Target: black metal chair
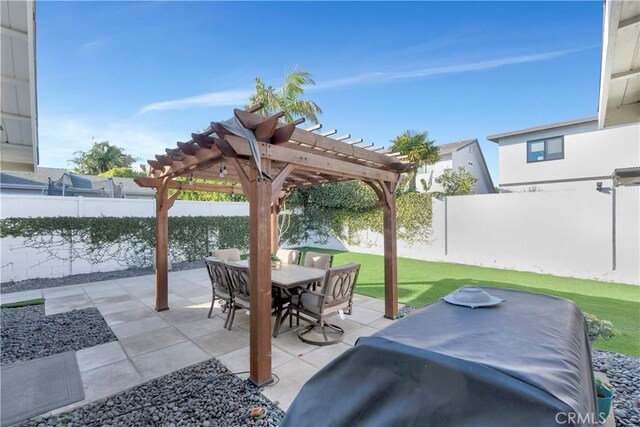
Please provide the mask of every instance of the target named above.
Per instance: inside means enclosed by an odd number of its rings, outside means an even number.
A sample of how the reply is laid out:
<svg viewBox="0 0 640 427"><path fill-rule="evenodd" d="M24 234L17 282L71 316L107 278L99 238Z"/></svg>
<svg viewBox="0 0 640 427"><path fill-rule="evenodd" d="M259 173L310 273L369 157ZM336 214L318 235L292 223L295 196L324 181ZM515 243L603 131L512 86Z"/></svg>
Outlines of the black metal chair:
<svg viewBox="0 0 640 427"><path fill-rule="evenodd" d="M345 332L341 327L329 323L327 319L340 313L351 314L354 289L356 285L359 272L360 264L348 264L343 266L332 268L327 271L321 290L317 292L309 290L303 290L300 294L293 297L292 302L289 306L290 314L311 323L298 331L298 337L304 342L315 345L328 345L340 342ZM324 340L315 340L308 338L308 334L314 331L318 333L318 328L322 333ZM338 336L333 339L329 339L328 332Z"/></svg>
<svg viewBox="0 0 640 427"><path fill-rule="evenodd" d="M228 320L225 326L227 329L231 330L235 315L235 311L238 309L243 309L250 310L250 293L249 268L244 266L237 265L233 263L226 263L225 266L229 278L229 282L233 299L228 316Z"/></svg>
<svg viewBox="0 0 640 427"><path fill-rule="evenodd" d="M205 257L204 260L211 280L212 288L212 300L210 309L208 315L210 319L216 300L220 300L224 301L223 313L228 309L233 306L233 293L229 281L229 279L225 264L220 260L213 257ZM227 323L229 319L229 315L227 315Z"/></svg>

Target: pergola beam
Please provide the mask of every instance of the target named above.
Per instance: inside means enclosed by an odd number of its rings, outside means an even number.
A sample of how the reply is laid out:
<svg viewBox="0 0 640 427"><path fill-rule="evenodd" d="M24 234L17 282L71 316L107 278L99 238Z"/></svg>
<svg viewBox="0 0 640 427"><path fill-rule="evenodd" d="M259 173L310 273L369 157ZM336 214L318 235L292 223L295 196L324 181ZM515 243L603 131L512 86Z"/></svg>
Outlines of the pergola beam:
<svg viewBox="0 0 640 427"><path fill-rule="evenodd" d="M212 192L234 194L245 194L240 186L217 185L205 183L182 181L168 180L165 185L170 189L174 189L186 191L208 192ZM160 188L163 184L163 179L152 178L138 177L133 179L140 187Z"/></svg>
<svg viewBox="0 0 640 427"><path fill-rule="evenodd" d="M288 147L280 145L265 144L259 142L258 147L261 157L281 162L294 164L300 169L327 172L328 174L337 175L359 179L369 180L373 179L393 182L397 182L398 176L396 173L369 167L340 160L328 158L319 154L301 153ZM249 156L252 154L247 140L241 137L231 135L227 135L225 139L237 154L243 156Z"/></svg>

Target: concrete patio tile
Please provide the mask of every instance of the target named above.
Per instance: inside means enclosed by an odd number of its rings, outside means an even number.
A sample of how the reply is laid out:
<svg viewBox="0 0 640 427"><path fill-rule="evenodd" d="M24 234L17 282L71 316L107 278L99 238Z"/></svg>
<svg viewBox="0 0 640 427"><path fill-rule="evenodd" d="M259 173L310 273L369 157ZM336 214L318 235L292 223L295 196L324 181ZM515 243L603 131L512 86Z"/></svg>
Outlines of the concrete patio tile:
<svg viewBox="0 0 640 427"><path fill-rule="evenodd" d="M377 330L380 330L385 328L395 322L395 320L388 319L383 317L382 317L377 320L367 325L368 326Z"/></svg>
<svg viewBox="0 0 640 427"><path fill-rule="evenodd" d="M110 326L115 335L120 339L121 339L141 334L171 326L160 317L156 316L134 321L121 323L116 325Z"/></svg>
<svg viewBox="0 0 640 427"><path fill-rule="evenodd" d="M169 306L171 307L181 302L185 302L185 299L171 292L168 295ZM144 298L140 298L140 301L145 305L151 307L155 307L156 298L155 297L155 291L152 296Z"/></svg>
<svg viewBox="0 0 640 427"><path fill-rule="evenodd" d="M317 346L310 345L303 342L298 338L297 333L297 329L281 334L276 338L272 339L272 343L274 347L278 347L282 349L295 356L300 356L304 354L317 348Z"/></svg>
<svg viewBox="0 0 640 427"><path fill-rule="evenodd" d="M78 309L82 309L95 306L94 305L91 300L85 295L75 295L67 297L45 299L45 316L67 312Z"/></svg>
<svg viewBox="0 0 640 427"><path fill-rule="evenodd" d="M273 373L278 376L279 380L277 384L263 389L263 394L272 401L278 402L279 407L285 411L287 410L297 395L302 387L319 369L297 357L274 369Z"/></svg>
<svg viewBox="0 0 640 427"><path fill-rule="evenodd" d="M363 306L367 303L373 301L371 300L375 300L375 298L370 297L356 293L354 293L353 298L353 305L356 306Z"/></svg>
<svg viewBox="0 0 640 427"><path fill-rule="evenodd" d="M360 328L345 335L343 341L345 344L354 345L358 338L365 336L369 336L379 331L373 328L368 326L363 326L365 327Z"/></svg>
<svg viewBox="0 0 640 427"><path fill-rule="evenodd" d="M237 329L230 331L223 329L208 335L207 335L196 338L193 341L210 354L215 357L229 353L246 346L249 344L249 336L246 331Z"/></svg>
<svg viewBox="0 0 640 427"><path fill-rule="evenodd" d="M362 300L357 304L354 303L354 306L361 307L376 311L381 313L385 313L385 304L384 300L365 296L361 296Z"/></svg>
<svg viewBox="0 0 640 427"><path fill-rule="evenodd" d="M109 343L95 346L83 349L76 352L77 359L79 368L81 372L87 371L93 369L126 359L126 356L117 340Z"/></svg>
<svg viewBox="0 0 640 427"><path fill-rule="evenodd" d="M45 298L60 298L73 296L80 295L85 295L85 292L82 286L78 285L70 285L72 286L67 286L52 288L46 288L42 290L42 294L43 294Z"/></svg>
<svg viewBox="0 0 640 427"><path fill-rule="evenodd" d="M209 289L207 294L202 296L187 298L192 302L198 304L206 304L210 305L212 297L212 293L211 289ZM215 301L217 302L215 303L219 305L219 301Z"/></svg>
<svg viewBox="0 0 640 427"><path fill-rule="evenodd" d="M111 326L126 322L134 321L156 316L157 316L156 312L146 306L142 305L143 306L131 309L107 314L103 314L103 316L108 325Z"/></svg>
<svg viewBox="0 0 640 427"><path fill-rule="evenodd" d="M319 347L303 355L301 359L320 369L333 360L352 347L352 346L342 343L337 343L337 344Z"/></svg>
<svg viewBox="0 0 640 427"><path fill-rule="evenodd" d="M116 279L115 282L122 287L126 289L129 289L133 287L144 286L149 286L153 287L155 280L154 276L148 276L137 276L133 277Z"/></svg>
<svg viewBox="0 0 640 427"><path fill-rule="evenodd" d="M224 327L225 319L212 315L211 319L206 317L191 322L175 324L175 328L191 339L213 333L222 330Z"/></svg>
<svg viewBox="0 0 640 427"><path fill-rule="evenodd" d="M208 311L202 308L187 306L175 306L175 305L169 309L158 313L158 315L171 324L175 325L187 323L207 318Z"/></svg>
<svg viewBox="0 0 640 427"><path fill-rule="evenodd" d="M172 292L184 298L188 299L206 296L211 298L211 290L203 287L192 284L182 284L172 286Z"/></svg>
<svg viewBox="0 0 640 427"><path fill-rule="evenodd" d="M132 358L133 362L143 375L145 379L149 379L164 375L211 358L211 356L192 342L188 341L138 356Z"/></svg>
<svg viewBox="0 0 640 427"><path fill-rule="evenodd" d="M244 372L249 370L249 358L250 360L249 345L216 358L221 362L232 372ZM276 368L293 359L294 356L276 347L272 347L272 368Z"/></svg>
<svg viewBox="0 0 640 427"><path fill-rule="evenodd" d="M347 334L358 329L363 327L363 325L350 319L351 316L346 315L344 320L337 316L334 316L329 319L329 323L336 325L342 328L345 334Z"/></svg>
<svg viewBox="0 0 640 427"><path fill-rule="evenodd" d="M115 304L135 300L135 296L127 292L126 294L123 294L111 296L97 297L92 298L93 302L97 305Z"/></svg>
<svg viewBox="0 0 640 427"><path fill-rule="evenodd" d="M157 350L177 344L188 340L187 338L173 327L167 327L149 332L129 337L123 338L119 341L129 356L132 357Z"/></svg>
<svg viewBox="0 0 640 427"><path fill-rule="evenodd" d="M153 285L147 286L139 286L127 288L130 294L135 296L136 298L141 299L155 297L155 289Z"/></svg>
<svg viewBox="0 0 640 427"><path fill-rule="evenodd" d="M88 371L81 372L81 376L86 400L92 400L118 392L134 386L140 383L142 379L130 361L126 359Z"/></svg>
<svg viewBox="0 0 640 427"><path fill-rule="evenodd" d="M120 303L112 304L101 305L97 306L98 309L103 316L109 314L137 309L147 307L143 303L137 300L131 300L133 301L128 301Z"/></svg>
<svg viewBox="0 0 640 427"><path fill-rule="evenodd" d="M43 297L41 290L29 290L31 291L14 292L12 293L0 294L0 303L3 304L17 302L25 301L34 299L38 299Z"/></svg>
<svg viewBox="0 0 640 427"><path fill-rule="evenodd" d="M365 325L380 319L384 317L383 313L365 308L363 307L355 306L352 309L352 313L348 317L348 319Z"/></svg>
<svg viewBox="0 0 640 427"><path fill-rule="evenodd" d="M84 288L86 292L92 299L104 297L109 297L128 294L128 291L120 286L114 282L111 282L107 285L103 285L99 286L93 285L85 285Z"/></svg>

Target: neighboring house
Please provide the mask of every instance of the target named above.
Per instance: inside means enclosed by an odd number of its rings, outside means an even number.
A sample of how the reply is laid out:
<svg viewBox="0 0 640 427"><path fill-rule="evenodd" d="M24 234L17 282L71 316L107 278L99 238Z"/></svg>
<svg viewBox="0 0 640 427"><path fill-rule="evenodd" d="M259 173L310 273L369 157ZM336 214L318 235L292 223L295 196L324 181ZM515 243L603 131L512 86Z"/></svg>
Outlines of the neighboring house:
<svg viewBox="0 0 640 427"><path fill-rule="evenodd" d="M599 110L597 116L493 135L486 138L499 144L499 179L501 191L540 191L560 189L593 189L615 185L637 185L640 166L640 54L640 2L635 0L606 0L604 7L603 40Z"/></svg>
<svg viewBox="0 0 640 427"><path fill-rule="evenodd" d="M418 170L416 187L418 191L424 191L422 180L426 183L428 192L443 192L443 187L435 182L436 178L442 175L445 169L449 168L457 171L459 167L463 167L477 179L474 189L476 194L494 193L495 189L479 144L477 139L471 139L438 146L439 152L439 159L434 165L423 165Z"/></svg>
<svg viewBox="0 0 640 427"><path fill-rule="evenodd" d="M35 2L31 0L21 1L10 1L2 0L0 13L1 21L1 71L0 140L0 170L34 171L38 164L38 137L37 114L35 26Z"/></svg>
<svg viewBox="0 0 640 427"><path fill-rule="evenodd" d="M607 187L611 186L614 170L622 168L631 168L640 165L640 125L637 123L599 129L597 116L588 118L552 124L489 136L488 140L499 143L499 179L501 191L538 191L562 189L595 189L598 182Z"/></svg>
<svg viewBox="0 0 640 427"><path fill-rule="evenodd" d="M141 188L130 178L115 178L75 174L61 168L52 168L38 167L36 172L9 172L4 170L0 172L0 194L18 194L95 197L118 198L155 198L155 192L149 188Z"/></svg>

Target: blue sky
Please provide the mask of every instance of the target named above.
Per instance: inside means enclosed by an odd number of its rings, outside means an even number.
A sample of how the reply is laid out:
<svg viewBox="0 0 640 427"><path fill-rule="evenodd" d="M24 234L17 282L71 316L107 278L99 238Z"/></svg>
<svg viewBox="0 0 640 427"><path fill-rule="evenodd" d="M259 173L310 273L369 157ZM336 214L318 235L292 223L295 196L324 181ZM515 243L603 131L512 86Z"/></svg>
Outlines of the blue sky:
<svg viewBox="0 0 640 427"><path fill-rule="evenodd" d="M601 41L602 2L497 2L325 3L117 2L37 2L37 39L40 166L66 167L75 150L87 150L93 141L109 140L144 161L180 140L188 140L192 131L205 128L210 121L230 118L234 107L244 105L258 75L269 84L279 87L286 71L297 65L310 71L318 84L304 95L321 106L324 127L383 145L405 129L426 130L437 144L478 137L496 185L498 176L497 145L485 140L489 134L597 114Z"/></svg>

